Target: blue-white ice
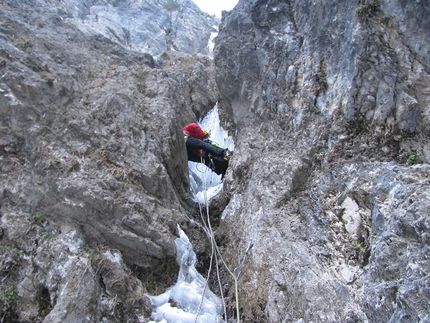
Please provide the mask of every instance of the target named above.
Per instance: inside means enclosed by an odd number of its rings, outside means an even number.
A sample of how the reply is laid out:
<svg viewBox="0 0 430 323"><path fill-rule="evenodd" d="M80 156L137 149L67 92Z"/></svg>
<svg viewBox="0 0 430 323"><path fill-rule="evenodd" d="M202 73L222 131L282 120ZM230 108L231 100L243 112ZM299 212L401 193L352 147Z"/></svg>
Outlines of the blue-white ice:
<svg viewBox="0 0 430 323"><path fill-rule="evenodd" d="M219 193L222 189L222 185L221 176L214 173L202 163L188 162L191 188L196 202L203 204ZM228 132L221 127L218 110L218 105L214 105L216 106L210 111L206 117L199 121L199 125L204 129L210 131L210 139L218 143L222 148L227 148L231 151L234 151L234 143L232 137L228 136Z"/></svg>
<svg viewBox="0 0 430 323"><path fill-rule="evenodd" d="M152 319L149 323L215 323L223 323L222 315L223 311L221 300L207 288L205 289L206 280L198 273L195 267L196 257L191 244L188 238L178 225L178 233L179 237L175 241L177 252L177 261L180 268L177 283L171 287L164 293L158 296L148 296L152 305L156 308L152 315ZM196 315L200 307L199 317Z"/></svg>

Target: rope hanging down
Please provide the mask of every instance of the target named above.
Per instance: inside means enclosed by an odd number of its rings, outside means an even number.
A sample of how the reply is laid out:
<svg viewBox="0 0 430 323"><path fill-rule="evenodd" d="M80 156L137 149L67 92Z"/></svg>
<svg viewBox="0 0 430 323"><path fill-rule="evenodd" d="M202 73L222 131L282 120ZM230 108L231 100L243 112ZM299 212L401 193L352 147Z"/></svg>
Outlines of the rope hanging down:
<svg viewBox="0 0 430 323"><path fill-rule="evenodd" d="M205 231L211 241L211 253L210 264L207 277L201 299L196 316L195 323L197 323L198 318L203 302L208 283L212 269L213 259L215 256L216 264L217 275L220 291L223 307L225 318L226 316L226 309L222 286L219 273L219 266L218 261L216 257L215 247L216 247L215 243L215 239L213 237L213 231L211 225L210 226L209 205L207 195L206 179L207 171L206 167L203 173L203 181L204 199L206 210L208 224L207 225L203 215L201 204L199 202L199 211L204 228ZM203 156L202 158L202 164L203 162Z"/></svg>
<svg viewBox="0 0 430 323"><path fill-rule="evenodd" d="M206 186L206 181L207 167L203 174L203 183L204 197L205 207L207 219L207 224L204 218L202 208L199 202L199 208L200 214L205 231L211 241L211 249L212 249L208 274L202 296L196 316L195 323L197 323L198 317L202 306L210 275L212 269L213 259L215 256L216 263L217 275L220 291L224 312L224 317L227 319L225 300L223 295L223 291L219 273L219 267L218 260L215 254L218 254L220 258L222 263L228 272L232 277L234 281L235 291L236 312L237 318L236 322L240 323L239 299L238 292L238 280L241 276L245 261L250 252L254 245L253 240L251 239L247 249L240 265L232 272L226 264L216 243L210 221L209 203L208 202ZM203 156L202 161L203 163Z"/></svg>

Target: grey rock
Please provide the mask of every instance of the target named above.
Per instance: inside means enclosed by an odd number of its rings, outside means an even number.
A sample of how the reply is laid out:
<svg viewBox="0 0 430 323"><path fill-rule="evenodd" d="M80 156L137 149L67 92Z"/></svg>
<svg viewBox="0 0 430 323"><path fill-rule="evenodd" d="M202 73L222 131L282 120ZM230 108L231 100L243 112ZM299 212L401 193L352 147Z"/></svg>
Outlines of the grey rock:
<svg viewBox="0 0 430 323"><path fill-rule="evenodd" d="M8 291L13 305L2 299L1 318L16 322L40 321L53 322L94 321L99 322L146 321L151 310L144 293L158 294L173 284L178 271L173 244L177 224L181 225L194 243L200 268L206 272L210 249L190 196L182 126L203 116L218 100L224 127L234 134L235 152L224 180L224 191L211 202L211 210L220 216L216 234L224 260L233 269L239 266L251 239L255 247L248 253L238 285L242 322L425 322L429 320L429 173L429 28L428 3L421 1L338 2L241 0L232 12L224 12L212 62L206 50L208 36L213 31L210 17L193 13L195 8L190 2L180 2L190 19L178 12L163 13L159 2L90 1L81 2L7 1L0 6L0 162L1 292ZM224 269L221 273L226 289L228 317L233 317L235 308L232 282ZM152 19L143 22L142 13ZM202 36L196 39L194 26Z"/></svg>
<svg viewBox="0 0 430 323"><path fill-rule="evenodd" d="M241 277L240 292L243 320L251 322L426 322L430 301L428 290L428 219L429 119L428 94L429 70L428 55L430 36L427 2L383 1L362 3L354 2L274 1L240 1L235 9L223 16L214 51L216 74L224 109L232 121L231 130L235 130L235 156L226 179L223 199L227 201L218 233L226 244L225 252L230 263L238 263L249 239L255 240L255 247Z"/></svg>
<svg viewBox="0 0 430 323"><path fill-rule="evenodd" d="M2 297L0 309L2 320L13 322L43 321L48 322L92 322L143 321L149 319L151 308L144 294L168 287L177 276L174 244L177 223L187 230L191 225L189 214L194 208L190 194L186 155L182 127L213 107L219 97L213 73L213 63L205 50L199 51L204 38L211 33L206 24L212 19L197 11L186 27L199 25L201 35L182 48L183 52L163 54L167 59L162 69L149 53L126 44L121 37L115 38L100 25L89 27L89 20L97 9L104 14L106 26L112 23L113 17L130 24L127 15L133 14L145 22L145 7L136 2L116 2L94 1L78 2L13 1L0 4L0 194L2 238L0 242L1 292L9 290L13 307ZM144 3L153 5L148 16L161 9L157 2ZM197 8L184 3L186 13ZM119 36L120 25L113 24L112 29ZM204 239L199 252L209 245ZM186 37L195 37L188 31Z"/></svg>
<svg viewBox="0 0 430 323"><path fill-rule="evenodd" d="M161 2L156 0L138 1L127 0L123 1L88 0L78 2L71 0L56 2L37 0L31 8L36 16L42 17L47 14L51 15L57 20L69 24L88 37L102 37L125 47L155 56L158 56L164 52L175 51L184 54L200 53L206 55L211 55L211 42L212 34L216 33L219 19L204 13L190 0L168 1ZM36 30L44 26L54 27L50 22L42 18L36 19L29 27ZM6 6L28 8L27 1L9 1Z"/></svg>

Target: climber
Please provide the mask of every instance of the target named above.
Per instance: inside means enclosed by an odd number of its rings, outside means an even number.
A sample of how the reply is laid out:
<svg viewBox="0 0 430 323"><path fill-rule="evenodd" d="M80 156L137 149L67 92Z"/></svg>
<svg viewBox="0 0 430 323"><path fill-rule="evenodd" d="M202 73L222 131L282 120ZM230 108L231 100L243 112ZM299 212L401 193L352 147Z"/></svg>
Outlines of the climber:
<svg viewBox="0 0 430 323"><path fill-rule="evenodd" d="M222 148L216 143L208 138L210 135L208 131L204 130L196 123L191 123L183 128L187 148L188 160L194 162L203 163L218 175L222 175L221 179L223 179L227 169L230 157L232 156L232 152L227 149Z"/></svg>

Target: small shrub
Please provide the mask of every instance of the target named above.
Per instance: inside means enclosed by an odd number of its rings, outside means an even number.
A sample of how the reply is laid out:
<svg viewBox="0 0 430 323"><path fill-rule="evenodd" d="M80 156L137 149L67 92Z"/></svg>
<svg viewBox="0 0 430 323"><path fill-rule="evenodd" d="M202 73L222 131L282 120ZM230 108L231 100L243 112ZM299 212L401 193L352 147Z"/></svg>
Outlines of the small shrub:
<svg viewBox="0 0 430 323"><path fill-rule="evenodd" d="M175 67L173 66L180 65L182 70L189 73L194 71L196 69L197 65L201 60L198 55L194 53L194 54L188 56L180 57L175 57L169 60L166 64L166 68Z"/></svg>
<svg viewBox="0 0 430 323"><path fill-rule="evenodd" d="M77 160L74 156L69 159L68 159L63 168L67 171L66 172L78 171L80 168L80 164L78 160Z"/></svg>
<svg viewBox="0 0 430 323"><path fill-rule="evenodd" d="M325 58L322 58L320 64L320 71L315 75L315 79L319 89L324 93L326 92L329 86L328 87L327 74L327 63Z"/></svg>
<svg viewBox="0 0 430 323"><path fill-rule="evenodd" d="M412 154L410 155L409 155L406 161L406 164L409 165L413 165L415 162L415 156L416 155Z"/></svg>
<svg viewBox="0 0 430 323"><path fill-rule="evenodd" d="M115 76L116 70L117 70L117 66L115 65L110 65L107 72L107 77L109 78L113 78L111 77Z"/></svg>
<svg viewBox="0 0 430 323"><path fill-rule="evenodd" d="M0 276L4 281L10 272L11 273L16 272L17 269L23 256L23 251L15 247L9 245L0 246Z"/></svg>
<svg viewBox="0 0 430 323"><path fill-rule="evenodd" d="M36 214L32 215L32 217L33 221L37 223L38 224L43 224L45 221L47 219L43 216L41 212L36 212Z"/></svg>
<svg viewBox="0 0 430 323"><path fill-rule="evenodd" d="M13 322L18 322L19 317L16 311L16 305L19 299L13 287L10 291L6 291L6 293L2 293L0 297L1 301L0 308L0 322L8 323Z"/></svg>
<svg viewBox="0 0 430 323"><path fill-rule="evenodd" d="M146 90L146 82L144 81L137 81L136 85L137 89L140 93L145 94Z"/></svg>
<svg viewBox="0 0 430 323"><path fill-rule="evenodd" d="M6 66L7 64L7 60L1 57L0 58L0 68L2 68Z"/></svg>
<svg viewBox="0 0 430 323"><path fill-rule="evenodd" d="M100 148L96 150L91 157L92 161L93 160L99 165L105 164L105 165L109 163L109 159L107 157L105 153L105 150L101 148Z"/></svg>
<svg viewBox="0 0 430 323"><path fill-rule="evenodd" d="M45 170L53 168L58 169L60 168L60 161L57 157L53 155L48 153L45 157L44 165L43 169Z"/></svg>
<svg viewBox="0 0 430 323"><path fill-rule="evenodd" d="M35 42L26 36L22 35L15 35L13 42L13 43L16 47L22 51L25 51L29 48L33 46L34 43Z"/></svg>
<svg viewBox="0 0 430 323"><path fill-rule="evenodd" d="M110 167L107 169L110 174L117 180L122 181L131 185L136 185L140 178L141 178L141 174L137 171L134 170L130 167L124 167L112 166L114 167Z"/></svg>
<svg viewBox="0 0 430 323"><path fill-rule="evenodd" d="M12 246L7 245L5 246L0 246L0 252L3 256L6 253L8 253L14 256L16 255L16 256L20 257L23 253L23 251L17 248Z"/></svg>
<svg viewBox="0 0 430 323"><path fill-rule="evenodd" d="M166 60L170 58L170 56L168 52L167 51L163 51L162 55L161 53L161 58L165 59Z"/></svg>
<svg viewBox="0 0 430 323"><path fill-rule="evenodd" d="M14 288L15 287L10 286L3 292L1 296L1 300L6 303L10 306L15 304L19 301L19 297L17 293Z"/></svg>
<svg viewBox="0 0 430 323"><path fill-rule="evenodd" d="M352 240L349 244L350 248L353 249L357 249L361 252L364 252L365 248L363 247L361 243L356 240Z"/></svg>

